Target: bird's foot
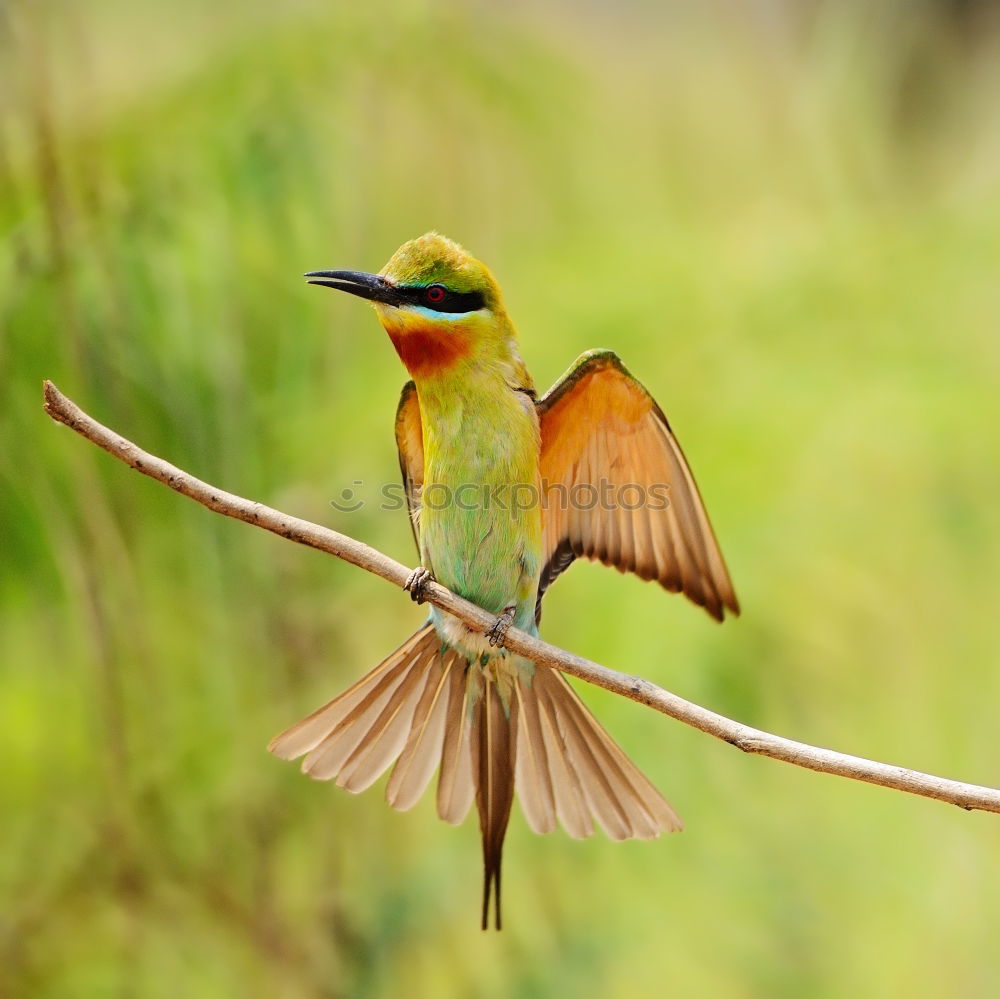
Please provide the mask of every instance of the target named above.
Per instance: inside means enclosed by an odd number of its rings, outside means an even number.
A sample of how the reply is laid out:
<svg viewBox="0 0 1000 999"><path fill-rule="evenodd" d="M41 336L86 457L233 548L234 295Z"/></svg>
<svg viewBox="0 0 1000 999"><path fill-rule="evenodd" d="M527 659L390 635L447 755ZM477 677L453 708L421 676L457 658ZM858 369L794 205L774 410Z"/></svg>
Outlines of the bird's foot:
<svg viewBox="0 0 1000 999"><path fill-rule="evenodd" d="M503 611L490 628L485 634L490 646L495 647L502 648L506 634L513 623L516 611L515 606L508 606Z"/></svg>
<svg viewBox="0 0 1000 999"><path fill-rule="evenodd" d="M411 572L403 586L404 590L409 591L413 601L419 604L423 603L425 599L423 593L427 583L434 580L433 573L420 565Z"/></svg>

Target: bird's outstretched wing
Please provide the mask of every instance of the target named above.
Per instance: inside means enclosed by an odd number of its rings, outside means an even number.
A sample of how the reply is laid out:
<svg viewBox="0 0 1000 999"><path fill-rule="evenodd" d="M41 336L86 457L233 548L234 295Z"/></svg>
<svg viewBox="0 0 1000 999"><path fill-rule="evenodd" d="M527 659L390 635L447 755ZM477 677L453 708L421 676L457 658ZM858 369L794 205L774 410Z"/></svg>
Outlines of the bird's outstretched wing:
<svg viewBox="0 0 1000 999"><path fill-rule="evenodd" d="M739 613L736 596L690 469L661 409L612 351L589 351L583 355L537 404L540 418L544 556L539 594L578 557L583 556L660 583L671 592L680 591L721 621L726 609Z"/></svg>
<svg viewBox="0 0 1000 999"><path fill-rule="evenodd" d="M424 479L424 454L421 419L418 398L415 385L412 380L404 384L397 410L395 432L406 500L415 542L419 550L418 522L420 505L420 494Z"/></svg>

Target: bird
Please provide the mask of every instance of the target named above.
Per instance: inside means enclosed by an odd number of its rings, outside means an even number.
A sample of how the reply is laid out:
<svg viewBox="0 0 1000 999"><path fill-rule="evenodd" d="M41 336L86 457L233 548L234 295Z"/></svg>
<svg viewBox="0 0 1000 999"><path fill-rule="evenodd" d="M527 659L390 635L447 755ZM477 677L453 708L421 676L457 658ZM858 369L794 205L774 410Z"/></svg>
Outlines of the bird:
<svg viewBox="0 0 1000 999"><path fill-rule="evenodd" d="M378 274L338 269L308 272L307 281L369 301L410 377L400 396L394 425L403 484L420 561L403 586L418 603L432 579L495 616L485 635L434 606L418 631L352 687L273 739L268 748L281 759L302 759L302 772L358 794L393 767L385 792L390 807L404 811L418 802L438 769L437 812L446 823L460 824L476 801L483 855L482 927L501 927L501 860L515 790L528 824L535 833L548 833L561 824L574 839L590 836L596 822L612 840L649 839L683 828L677 813L587 709L561 673L506 651L503 638L511 625L537 636L542 596L576 559L592 559L682 593L719 622L740 606L689 465L660 407L610 349L584 352L547 393L537 396L497 281L485 265L452 240L433 231L403 244Z"/></svg>

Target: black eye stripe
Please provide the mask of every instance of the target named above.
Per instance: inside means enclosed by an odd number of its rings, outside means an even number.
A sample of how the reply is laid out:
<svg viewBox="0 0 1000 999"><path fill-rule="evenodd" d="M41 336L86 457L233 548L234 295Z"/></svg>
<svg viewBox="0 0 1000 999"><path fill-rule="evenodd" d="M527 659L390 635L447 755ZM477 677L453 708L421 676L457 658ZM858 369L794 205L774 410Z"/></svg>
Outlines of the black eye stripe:
<svg viewBox="0 0 1000 999"><path fill-rule="evenodd" d="M428 289L424 287L399 287L397 290L400 296L406 303L420 306L444 313L460 313L476 311L482 308L484 304L483 296L478 292L458 292L452 291L440 285L434 285L430 287L442 288L445 294L440 301L429 301L426 295Z"/></svg>

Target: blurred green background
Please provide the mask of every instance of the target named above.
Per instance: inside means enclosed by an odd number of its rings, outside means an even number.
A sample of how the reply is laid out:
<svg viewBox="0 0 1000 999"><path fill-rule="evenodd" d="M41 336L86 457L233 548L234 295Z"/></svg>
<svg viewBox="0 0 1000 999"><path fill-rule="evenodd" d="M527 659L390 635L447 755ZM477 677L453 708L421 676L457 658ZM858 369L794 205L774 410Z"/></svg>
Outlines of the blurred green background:
<svg viewBox="0 0 1000 999"><path fill-rule="evenodd" d="M588 688L583 697L685 817L686 832L651 844L532 836L515 808L505 857L505 931L479 932L480 866L475 820L456 830L437 822L431 797L405 816L387 810L377 789L357 797L308 780L264 751L270 737L356 679L413 630L423 613L375 577L210 513L130 471L47 419L40 408L44 376L121 433L218 485L347 532L412 564L407 518L377 508L341 515L328 502L358 479L373 489L397 476L391 422L404 373L370 312L356 301L304 286L302 271L332 267L377 270L402 241L436 227L488 262L504 287L530 366L543 389L586 347L614 347L665 407L698 476L744 606L744 617L720 628L684 600L593 565L574 567L547 598L546 638L754 725L805 741L992 786L1000 784L997 568L1000 561L1000 35L989 4L794 2L471 4L92 0L0 3L0 599L0 994L14 996L995 996L1000 975L1000 825L998 819L749 757L633 704Z"/></svg>

